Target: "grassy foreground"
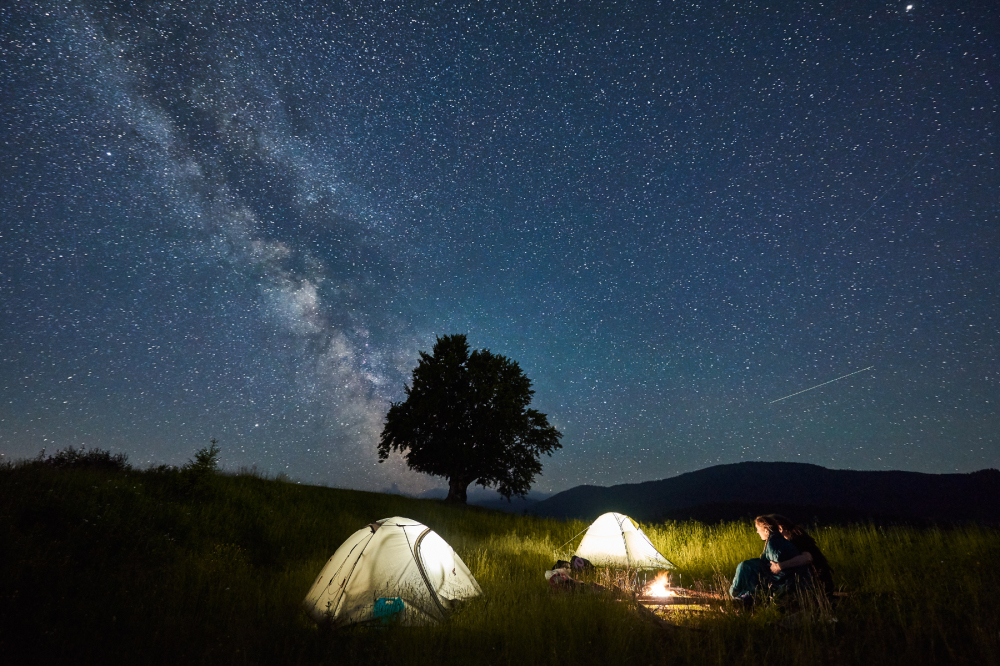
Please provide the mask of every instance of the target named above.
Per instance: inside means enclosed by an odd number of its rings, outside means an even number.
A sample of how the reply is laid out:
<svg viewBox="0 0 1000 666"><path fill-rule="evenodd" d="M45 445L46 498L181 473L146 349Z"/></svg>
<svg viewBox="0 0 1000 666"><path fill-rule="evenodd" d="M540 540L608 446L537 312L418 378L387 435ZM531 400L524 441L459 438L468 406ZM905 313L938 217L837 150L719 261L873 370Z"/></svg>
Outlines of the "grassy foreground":
<svg viewBox="0 0 1000 666"><path fill-rule="evenodd" d="M627 602L598 594L550 594L542 573L554 563L554 551L586 527L585 523L536 519L387 495L304 486L247 475L186 475L176 470L123 471L0 466L0 663L11 664L55 662L257 664L635 664L1000 664L1000 530L983 527L931 529L854 526L818 528L813 532L835 569L838 584L845 592L833 623L817 619L789 624L772 608L749 614L728 606L717 612L668 617L680 627L663 629ZM365 629L321 633L299 606L322 565L348 535L373 520L394 515L415 518L441 534L469 565L485 593L436 627ZM758 555L762 546L750 524L709 525L689 522L642 526L658 549L679 566L684 582L722 590L738 561Z"/></svg>

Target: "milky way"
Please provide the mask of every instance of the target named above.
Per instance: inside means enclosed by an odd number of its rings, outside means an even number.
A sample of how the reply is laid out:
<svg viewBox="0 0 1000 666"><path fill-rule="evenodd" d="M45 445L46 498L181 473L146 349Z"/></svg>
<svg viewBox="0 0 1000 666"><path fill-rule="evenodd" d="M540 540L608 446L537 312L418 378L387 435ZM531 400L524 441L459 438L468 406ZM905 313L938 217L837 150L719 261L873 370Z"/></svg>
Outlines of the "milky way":
<svg viewBox="0 0 1000 666"><path fill-rule="evenodd" d="M740 460L794 460L838 468L953 472L1000 466L1000 321L1000 175L997 170L998 26L991 4L813 3L547 3L15 2L1 8L0 374L0 452L7 461L73 445L127 452L133 464L180 464L215 437L226 468L252 467L307 483L420 492L443 482L408 471L398 457L378 465L375 447L389 403L400 400L419 350L429 351L438 335L466 333L471 346L512 357L534 382L535 405L564 433L563 449L545 463L538 490L643 481Z"/></svg>

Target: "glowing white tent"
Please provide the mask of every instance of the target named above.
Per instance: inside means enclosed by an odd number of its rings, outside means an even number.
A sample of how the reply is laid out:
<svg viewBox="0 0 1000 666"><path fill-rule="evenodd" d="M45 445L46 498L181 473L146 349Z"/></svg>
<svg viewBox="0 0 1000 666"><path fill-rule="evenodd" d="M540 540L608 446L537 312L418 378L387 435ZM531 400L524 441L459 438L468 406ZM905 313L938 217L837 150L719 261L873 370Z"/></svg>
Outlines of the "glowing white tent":
<svg viewBox="0 0 1000 666"><path fill-rule="evenodd" d="M340 546L321 571L303 603L308 613L317 623L341 626L377 620L388 607L404 605L396 621L402 624L427 624L442 620L455 602L481 594L481 588L463 561L439 535L419 522L404 517L393 517L377 521L354 533Z"/></svg>
<svg viewBox="0 0 1000 666"><path fill-rule="evenodd" d="M598 566L618 566L636 569L673 569L674 565L658 552L646 536L627 515L610 512L600 516L588 529L576 551L576 556L586 559Z"/></svg>

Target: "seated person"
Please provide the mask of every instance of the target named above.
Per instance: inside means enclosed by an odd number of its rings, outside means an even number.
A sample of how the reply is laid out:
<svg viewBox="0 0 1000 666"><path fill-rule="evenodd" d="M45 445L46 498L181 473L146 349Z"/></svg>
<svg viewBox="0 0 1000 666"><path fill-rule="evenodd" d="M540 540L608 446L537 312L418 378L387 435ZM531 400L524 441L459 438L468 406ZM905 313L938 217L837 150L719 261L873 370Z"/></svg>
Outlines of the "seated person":
<svg viewBox="0 0 1000 666"><path fill-rule="evenodd" d="M765 543L764 551L759 558L743 561L737 567L729 592L731 597L739 600L748 606L752 606L758 593L781 594L794 589L801 578L808 578L809 572L805 566L787 566L774 572L771 566L776 563L784 563L800 555L798 549L781 535L778 524L769 516L758 516L755 520L755 526L758 534Z"/></svg>
<svg viewBox="0 0 1000 666"><path fill-rule="evenodd" d="M832 569L827 559L820 550L813 538L800 527L792 522L787 518L777 513L769 516L778 527L782 536L796 547L800 554L793 558L779 562L775 562L770 565L771 572L777 574L790 568L804 566L810 568L814 584L820 586L828 600L833 600L834 587Z"/></svg>

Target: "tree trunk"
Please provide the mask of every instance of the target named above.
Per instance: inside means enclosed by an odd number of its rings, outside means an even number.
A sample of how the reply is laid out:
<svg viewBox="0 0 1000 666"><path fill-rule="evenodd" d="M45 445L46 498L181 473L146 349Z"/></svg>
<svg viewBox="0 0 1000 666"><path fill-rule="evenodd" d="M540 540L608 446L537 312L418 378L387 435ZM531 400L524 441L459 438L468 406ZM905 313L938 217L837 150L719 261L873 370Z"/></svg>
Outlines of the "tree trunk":
<svg viewBox="0 0 1000 666"><path fill-rule="evenodd" d="M471 482L470 481L452 477L449 480L449 492L445 502L460 504L467 504L467 489Z"/></svg>

